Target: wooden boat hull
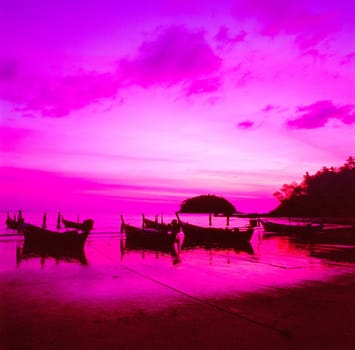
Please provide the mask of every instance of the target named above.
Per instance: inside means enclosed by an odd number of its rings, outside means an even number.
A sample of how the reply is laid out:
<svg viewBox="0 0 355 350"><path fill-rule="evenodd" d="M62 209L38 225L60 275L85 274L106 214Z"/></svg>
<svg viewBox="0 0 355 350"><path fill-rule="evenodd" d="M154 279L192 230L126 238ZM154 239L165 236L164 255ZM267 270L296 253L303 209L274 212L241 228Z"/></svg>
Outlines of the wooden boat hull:
<svg viewBox="0 0 355 350"><path fill-rule="evenodd" d="M63 217L62 221L63 225L67 228L71 228L84 231L91 231L93 228L94 221L90 219L84 221L80 223L81 222L76 222L68 220L65 220Z"/></svg>
<svg viewBox="0 0 355 350"><path fill-rule="evenodd" d="M172 244L175 240L176 237L168 232L167 230L160 230L152 228L140 228L125 224L123 226L124 232L126 236L127 241L142 242L148 242L158 244Z"/></svg>
<svg viewBox="0 0 355 350"><path fill-rule="evenodd" d="M265 231L270 232L274 234L289 235L293 235L298 242L312 243L327 244L355 244L355 228L350 226L348 227L330 228L326 228L321 225L290 225L260 220Z"/></svg>
<svg viewBox="0 0 355 350"><path fill-rule="evenodd" d="M186 242L196 241L201 242L223 242L227 243L240 242L249 242L252 237L254 232L254 228L246 228L245 230L235 229L228 229L207 227L203 227L181 222L182 229L184 233Z"/></svg>
<svg viewBox="0 0 355 350"><path fill-rule="evenodd" d="M79 250L83 250L86 241L89 234L89 232L80 233L76 230L72 231L60 232L53 231L41 228L37 226L29 224L23 224L21 227L22 232L24 233L25 243L26 246L32 249L37 248L45 249L49 250L55 248L63 252L74 252Z"/></svg>
<svg viewBox="0 0 355 350"><path fill-rule="evenodd" d="M19 230L21 226L24 222L23 220L21 221L17 221L19 220L12 219L8 217L6 221L6 224L7 228L17 230Z"/></svg>
<svg viewBox="0 0 355 350"><path fill-rule="evenodd" d="M144 228L150 228L155 229L168 231L169 227L169 225L167 224L161 223L145 218L143 218L143 224Z"/></svg>
<svg viewBox="0 0 355 350"><path fill-rule="evenodd" d="M292 234L307 234L319 232L322 230L322 225L305 224L299 225L294 225L279 223L268 221L260 220L261 223L265 231L268 232L287 235Z"/></svg>

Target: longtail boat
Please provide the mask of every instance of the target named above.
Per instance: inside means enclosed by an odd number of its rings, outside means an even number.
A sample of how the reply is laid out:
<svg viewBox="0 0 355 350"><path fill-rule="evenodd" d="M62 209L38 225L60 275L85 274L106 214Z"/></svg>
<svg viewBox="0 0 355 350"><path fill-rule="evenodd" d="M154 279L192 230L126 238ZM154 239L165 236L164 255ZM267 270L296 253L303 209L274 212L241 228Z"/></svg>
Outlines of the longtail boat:
<svg viewBox="0 0 355 350"><path fill-rule="evenodd" d="M17 219L11 219L9 216L6 220L6 226L11 229L18 230L19 230L20 226L24 223L23 219L22 221L15 220Z"/></svg>
<svg viewBox="0 0 355 350"><path fill-rule="evenodd" d="M5 222L7 227L8 228L16 230L19 230L20 226L24 223L24 220L22 216L22 212L20 210L17 219L15 214L13 218L11 218L9 213L7 214L7 218Z"/></svg>
<svg viewBox="0 0 355 350"><path fill-rule="evenodd" d="M323 224L307 223L303 223L297 222L296 224L288 223L290 224L263 220L260 221L265 231L273 233L288 235L289 234L308 234L322 231L323 227Z"/></svg>
<svg viewBox="0 0 355 350"><path fill-rule="evenodd" d="M124 221L123 216L121 216L121 232L124 232L128 241L139 241L137 242L147 241L154 242L158 244L163 242L164 243L173 243L175 240L178 232L172 228L169 229L165 228L161 229L155 228L143 228L127 224Z"/></svg>
<svg viewBox="0 0 355 350"><path fill-rule="evenodd" d="M169 230L169 224L161 223L145 218L143 214L143 228L152 228L162 230Z"/></svg>
<svg viewBox="0 0 355 350"><path fill-rule="evenodd" d="M91 219L84 220L83 222L76 222L64 219L63 217L62 220L63 225L67 228L71 228L84 231L89 231L93 229L93 227L94 221Z"/></svg>
<svg viewBox="0 0 355 350"><path fill-rule="evenodd" d="M184 222L182 222L177 212L176 215L184 233L186 242L195 241L203 243L218 242L230 243L237 242L249 242L252 237L254 232L254 228L249 226L242 228L237 227L235 228L228 228L206 227L191 224Z"/></svg>
<svg viewBox="0 0 355 350"><path fill-rule="evenodd" d="M324 225L317 223L308 223L286 224L273 222L269 221L261 220L261 223L265 231L272 233L270 234L287 235L295 236L296 241L301 242L309 243L332 244L355 244L355 227L348 225L344 226L330 225Z"/></svg>
<svg viewBox="0 0 355 350"><path fill-rule="evenodd" d="M70 252L74 252L79 250L83 250L85 243L90 232L89 230L82 232L75 230L62 232L49 230L27 223L23 223L20 228L24 235L25 241L24 245L33 249L36 248L45 249L43 250L55 248L63 252L69 253Z"/></svg>

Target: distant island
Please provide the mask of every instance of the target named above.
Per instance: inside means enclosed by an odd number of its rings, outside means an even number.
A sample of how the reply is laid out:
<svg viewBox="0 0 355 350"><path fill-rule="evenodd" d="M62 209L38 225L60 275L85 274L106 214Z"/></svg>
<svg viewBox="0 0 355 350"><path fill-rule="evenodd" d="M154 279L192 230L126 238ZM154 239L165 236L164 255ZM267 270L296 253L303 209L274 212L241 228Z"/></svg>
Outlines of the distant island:
<svg viewBox="0 0 355 350"><path fill-rule="evenodd" d="M344 165L338 168L332 167L324 167L312 176L308 172L304 175L303 180L300 184L294 183L283 185L281 189L273 195L281 202L278 207L268 214L272 216L285 216L336 217L355 216L355 158L350 156Z"/></svg>
<svg viewBox="0 0 355 350"><path fill-rule="evenodd" d="M249 217L265 216L286 217L284 216L301 217L355 217L355 158L350 156L342 166L329 168L325 166L313 175L306 172L301 183L292 182L291 184L284 184L281 189L273 194L280 202L277 208L268 213L260 214L243 214ZM222 197L210 194L208 195L200 195L184 200L180 206L180 213L205 213L228 216L243 216L229 201Z"/></svg>
<svg viewBox="0 0 355 350"><path fill-rule="evenodd" d="M190 198L183 201L180 207L180 213L205 213L222 214L228 216L237 213L236 209L233 204L224 198L214 195L201 195L194 197Z"/></svg>

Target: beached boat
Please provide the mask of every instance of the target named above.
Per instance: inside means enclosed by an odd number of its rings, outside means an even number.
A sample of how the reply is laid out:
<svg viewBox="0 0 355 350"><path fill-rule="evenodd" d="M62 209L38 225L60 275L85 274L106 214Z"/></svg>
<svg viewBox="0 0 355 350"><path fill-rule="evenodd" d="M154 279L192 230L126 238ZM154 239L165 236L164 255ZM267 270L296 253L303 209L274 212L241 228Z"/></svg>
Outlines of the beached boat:
<svg viewBox="0 0 355 350"><path fill-rule="evenodd" d="M227 228L205 227L194 225L180 221L181 226L184 233L186 242L194 241L205 242L249 242L252 237L254 232L254 228L250 227L240 228L232 228L234 229Z"/></svg>
<svg viewBox="0 0 355 350"><path fill-rule="evenodd" d="M303 223L299 222L295 223L281 223L272 221L260 220L263 227L266 232L288 235L291 234L308 234L322 231L323 227L323 224L307 223Z"/></svg>
<svg viewBox="0 0 355 350"><path fill-rule="evenodd" d="M121 218L121 232L124 232L128 241L139 241L137 242L146 241L154 242L157 244L164 242L169 244L174 242L176 238L178 231L175 229L170 228L169 230L166 228L161 229L155 228L145 228L137 227L132 225L126 224L122 215Z"/></svg>
<svg viewBox="0 0 355 350"><path fill-rule="evenodd" d="M168 231L169 229L169 224L161 223L157 222L159 221L155 221L145 218L143 215L143 228L152 228L161 230L165 230Z"/></svg>
<svg viewBox="0 0 355 350"><path fill-rule="evenodd" d="M11 219L9 216L6 220L6 226L11 229L18 230L19 230L20 226L25 222L23 220L19 221L15 219Z"/></svg>
<svg viewBox="0 0 355 350"><path fill-rule="evenodd" d="M59 250L66 253L77 251L83 249L88 236L90 231L79 232L78 230L66 231L62 232L49 230L27 223L23 223L20 228L24 235L25 241L25 245L32 248L40 248L46 250L51 249L54 247Z"/></svg>
<svg viewBox="0 0 355 350"><path fill-rule="evenodd" d="M15 230L19 230L20 226L24 223L24 220L22 216L22 212L20 210L17 219L15 214L13 218L11 218L9 212L7 215L6 224L7 228L13 229Z"/></svg>
<svg viewBox="0 0 355 350"><path fill-rule="evenodd" d="M93 227L94 221L91 219L84 220L83 222L76 222L68 220L66 220L63 218L62 217L62 222L65 227L67 228L71 228L84 231L89 231L93 229Z"/></svg>
<svg viewBox="0 0 355 350"><path fill-rule="evenodd" d="M269 221L261 220L261 224L268 233L268 234L287 235L291 235L295 237L298 242L328 244L355 244L355 227L350 225L346 226L328 225L324 225L317 223L308 223L306 224L302 223L290 224L278 223Z"/></svg>
<svg viewBox="0 0 355 350"><path fill-rule="evenodd" d="M159 243L161 242L168 243L173 243L176 237L177 236L166 230L162 230L151 228L141 228L127 224L123 224L123 230L126 236L126 239L130 241L147 241Z"/></svg>

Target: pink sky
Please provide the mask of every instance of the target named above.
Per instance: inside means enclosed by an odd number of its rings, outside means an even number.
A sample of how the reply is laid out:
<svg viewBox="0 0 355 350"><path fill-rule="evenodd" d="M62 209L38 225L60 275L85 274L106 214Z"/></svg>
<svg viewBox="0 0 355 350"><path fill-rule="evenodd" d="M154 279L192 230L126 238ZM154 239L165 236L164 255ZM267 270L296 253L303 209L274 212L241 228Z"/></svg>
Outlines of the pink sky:
<svg viewBox="0 0 355 350"><path fill-rule="evenodd" d="M295 2L279 0L145 1L132 0L125 2L111 0L75 1L14 0L0 2L0 167L0 210L30 209L77 210L91 209L140 211L149 207L157 211L168 212L176 210L183 199L193 195L212 193L226 197L241 211L268 211L277 205L273 195L283 184L301 180L306 171L312 173L324 166L341 165L355 151L355 6L352 0L323 1L302 0Z"/></svg>

